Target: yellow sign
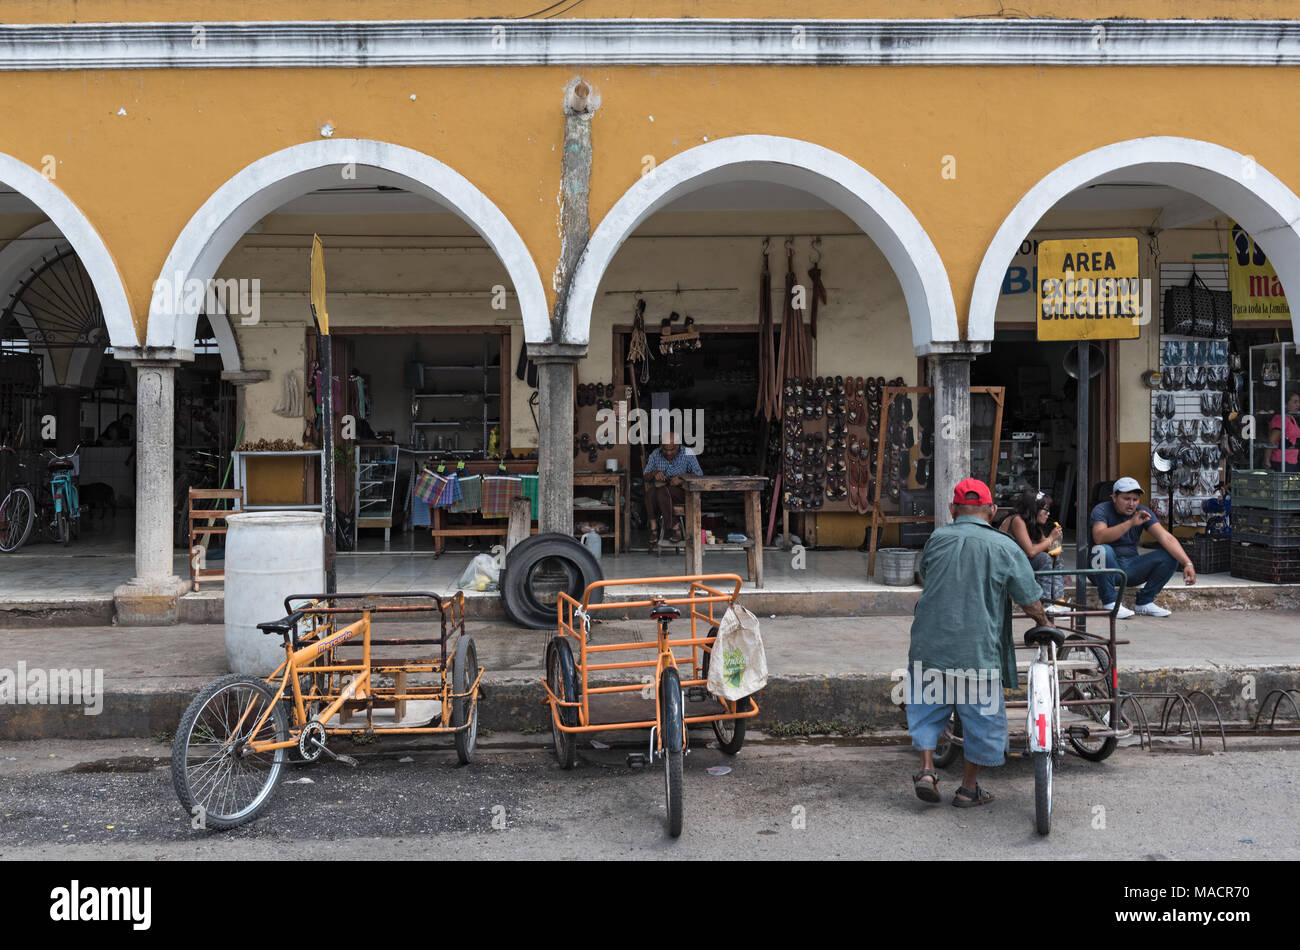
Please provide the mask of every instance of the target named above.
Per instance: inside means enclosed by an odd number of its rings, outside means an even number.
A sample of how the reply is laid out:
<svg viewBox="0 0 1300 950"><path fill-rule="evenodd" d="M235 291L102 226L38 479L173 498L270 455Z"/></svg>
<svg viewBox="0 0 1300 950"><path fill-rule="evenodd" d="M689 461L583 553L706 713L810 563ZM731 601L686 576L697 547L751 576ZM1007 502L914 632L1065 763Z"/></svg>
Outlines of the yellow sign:
<svg viewBox="0 0 1300 950"><path fill-rule="evenodd" d="M309 297L313 316L321 333L329 335L329 322L326 307L325 272L323 257L323 245L318 235L313 234L310 261L310 292Z"/></svg>
<svg viewBox="0 0 1300 950"><path fill-rule="evenodd" d="M1036 292L1038 340L1087 340L1137 338L1144 320L1140 295L1138 241L1135 237L1114 239L1074 239L1041 241L1038 246L1038 275Z"/></svg>
<svg viewBox="0 0 1300 950"><path fill-rule="evenodd" d="M1229 287L1231 291L1234 322L1246 320L1291 320L1290 309L1281 282L1263 250L1239 225L1233 222L1231 230L1231 245L1229 249Z"/></svg>

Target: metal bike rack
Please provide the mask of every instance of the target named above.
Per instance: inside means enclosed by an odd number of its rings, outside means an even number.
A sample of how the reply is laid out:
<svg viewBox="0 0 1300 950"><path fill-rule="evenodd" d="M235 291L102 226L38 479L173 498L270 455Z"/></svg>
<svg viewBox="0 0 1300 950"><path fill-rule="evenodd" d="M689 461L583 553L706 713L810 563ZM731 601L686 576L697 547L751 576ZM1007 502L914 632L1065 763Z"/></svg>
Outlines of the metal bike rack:
<svg viewBox="0 0 1300 950"><path fill-rule="evenodd" d="M1300 694L1300 689L1274 689L1265 695L1252 725L1252 731L1258 735L1273 735L1277 734L1300 735L1300 703L1296 702ZM1276 723L1277 717L1283 700L1287 701L1296 717L1296 725L1279 728ZM1266 727L1261 725L1265 712L1272 700L1272 714Z"/></svg>
<svg viewBox="0 0 1300 950"><path fill-rule="evenodd" d="M1214 699L1200 689L1185 693L1171 692L1122 693L1121 715L1131 723L1141 748L1151 751L1153 737L1170 738L1189 737L1191 754L1204 754L1206 724L1217 730L1223 751L1227 751L1226 735L1266 737L1271 736L1300 736L1300 689L1274 689L1265 695L1252 721L1225 721ZM1278 721L1285 708L1289 706L1295 722ZM1159 703L1158 713L1148 718L1146 702ZM1209 709L1198 709L1194 699L1202 696Z"/></svg>

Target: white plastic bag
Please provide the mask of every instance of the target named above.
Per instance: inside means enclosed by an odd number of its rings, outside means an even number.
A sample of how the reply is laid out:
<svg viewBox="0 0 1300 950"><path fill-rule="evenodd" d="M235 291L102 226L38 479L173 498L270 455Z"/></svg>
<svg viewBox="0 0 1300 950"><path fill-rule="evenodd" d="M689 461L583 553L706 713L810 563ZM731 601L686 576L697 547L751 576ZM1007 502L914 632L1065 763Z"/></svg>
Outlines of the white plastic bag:
<svg viewBox="0 0 1300 950"><path fill-rule="evenodd" d="M707 685L710 693L734 701L758 692L766 685L768 675L758 619L751 611L737 604L728 609L721 620L710 660Z"/></svg>
<svg viewBox="0 0 1300 950"><path fill-rule="evenodd" d="M472 589L478 591L496 590L499 588L500 570L494 558L488 554L480 554L475 556L460 577L456 586L461 589Z"/></svg>

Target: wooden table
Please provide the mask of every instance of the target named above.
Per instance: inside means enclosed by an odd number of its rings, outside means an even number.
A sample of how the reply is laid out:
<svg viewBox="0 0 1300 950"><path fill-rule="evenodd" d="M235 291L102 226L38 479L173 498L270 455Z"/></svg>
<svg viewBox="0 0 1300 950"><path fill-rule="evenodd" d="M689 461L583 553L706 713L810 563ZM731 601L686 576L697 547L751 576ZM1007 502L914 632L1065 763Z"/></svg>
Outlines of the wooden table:
<svg viewBox="0 0 1300 950"><path fill-rule="evenodd" d="M573 478L573 487L612 487L614 491L614 506L574 506L574 512L608 512L612 510L614 518L614 552L616 556L621 553L622 547L630 547L629 528L629 520L623 507L630 493L626 489L629 473L625 470L610 472L575 472Z"/></svg>
<svg viewBox="0 0 1300 950"><path fill-rule="evenodd" d="M686 574L703 574L703 550L746 550L748 577L759 588L764 587L761 539L761 512L760 493L767 484L768 478L753 476L683 476L686 529ZM701 544L701 495L706 492L737 492L745 494L745 533L750 540L743 543L705 545Z"/></svg>

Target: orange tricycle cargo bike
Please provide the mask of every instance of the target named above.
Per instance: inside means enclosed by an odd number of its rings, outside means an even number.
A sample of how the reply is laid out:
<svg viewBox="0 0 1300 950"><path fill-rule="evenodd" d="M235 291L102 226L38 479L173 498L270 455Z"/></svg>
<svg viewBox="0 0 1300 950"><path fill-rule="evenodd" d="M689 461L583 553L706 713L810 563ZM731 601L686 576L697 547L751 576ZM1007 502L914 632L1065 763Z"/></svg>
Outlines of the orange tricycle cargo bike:
<svg viewBox="0 0 1300 950"><path fill-rule="evenodd" d="M733 573L597 581L586 588L581 602L561 592L557 605L557 629L546 648L544 685L552 716L555 752L562 769L575 766L578 737L586 733L649 729L647 753L629 755L629 763L664 761L668 835L676 837L681 833L683 818L683 765L689 746L689 727L710 724L724 753L735 756L743 745L747 721L760 712L752 696L732 701L708 692L709 667L723 615L736 601L741 589L741 578ZM617 611L620 616L646 608L656 625L656 637L651 641L594 642L590 623L603 612ZM592 705L626 706L612 698L640 694L648 702L643 715L628 719L597 717ZM605 596L617 587L649 588L663 593L611 601ZM638 671L653 672L640 683L617 682L618 677ZM689 634L678 638L670 633L671 622L689 622Z"/></svg>
<svg viewBox="0 0 1300 950"><path fill-rule="evenodd" d="M191 703L177 727L172 756L173 784L182 805L195 820L195 826L220 831L250 821L268 804L288 760L312 763L324 755L355 767L356 761L327 747L330 736L451 734L460 764L468 764L474 756L478 727L478 704L482 676L473 639L465 634L464 593L445 598L433 593L394 593L293 595L284 600L287 617L258 625L264 634L283 637L286 658L270 677L230 674L208 684ZM439 637L372 638L372 618L430 621L439 620ZM438 646L437 656L408 659L412 647ZM448 651L454 637L454 653L449 662Z"/></svg>

